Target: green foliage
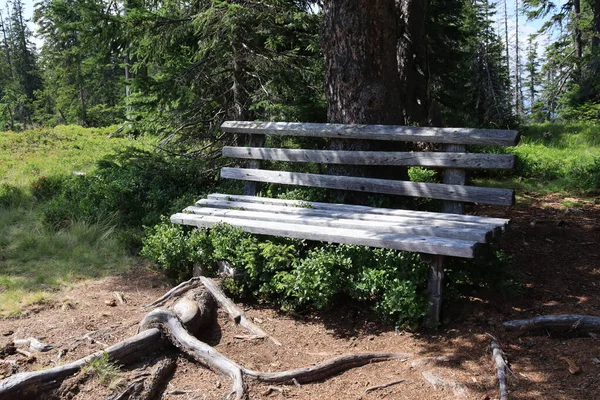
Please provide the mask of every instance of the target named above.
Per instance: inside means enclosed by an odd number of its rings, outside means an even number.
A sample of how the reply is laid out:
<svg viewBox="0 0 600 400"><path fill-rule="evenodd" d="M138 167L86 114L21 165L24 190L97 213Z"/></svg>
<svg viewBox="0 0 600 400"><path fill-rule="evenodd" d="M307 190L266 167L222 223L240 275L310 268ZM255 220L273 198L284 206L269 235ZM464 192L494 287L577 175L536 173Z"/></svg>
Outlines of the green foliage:
<svg viewBox="0 0 600 400"><path fill-rule="evenodd" d="M437 171L430 168L418 167L410 167L408 170L408 175L410 180L414 182L439 183L440 181L439 175Z"/></svg>
<svg viewBox="0 0 600 400"><path fill-rule="evenodd" d="M189 275L193 266L200 265L214 269L218 260L227 260L241 275L228 280L227 287L233 293L240 296L254 296L261 300L281 305L283 309L314 308L320 309L329 307L344 298L369 303L382 318L395 322L412 323L424 315L427 305L424 295L428 268L416 254L383 249L344 245L319 245L309 242L280 238L263 239L226 225L217 225L208 230L188 230L165 221L161 224L147 229L142 253L158 264L160 268L180 277Z"/></svg>
<svg viewBox="0 0 600 400"><path fill-rule="evenodd" d="M92 224L79 220L72 221L69 227L58 230L50 228L41 219L36 209L29 206L24 208L11 204L5 208L0 205L0 257L2 261L0 272L0 316L18 314L26 305L47 301L52 297L50 293L65 284L70 284L80 279L86 278L101 277L121 272L132 262L124 247L118 240L113 221L107 220Z"/></svg>
<svg viewBox="0 0 600 400"><path fill-rule="evenodd" d="M98 160L109 154L132 146L142 149L150 149L156 140L149 137L141 137L137 140L130 138L122 138L108 137L114 132L115 127L85 129L74 125L50 128L41 128L18 132L11 131L3 132L0 136L0 174L5 181L20 187L30 186L44 176L51 180L55 176L60 176L87 173L94 169Z"/></svg>
<svg viewBox="0 0 600 400"><path fill-rule="evenodd" d="M509 73L503 53L503 44L494 28L495 22L495 11L493 2L487 2L455 0L431 0L428 5L428 31L431 60L428 66L431 82L431 98L438 100L442 107L443 123L449 126L483 126L502 128L514 123L514 117L510 109L511 95Z"/></svg>
<svg viewBox="0 0 600 400"><path fill-rule="evenodd" d="M29 202L29 197L22 188L9 185L10 184L2 183L0 186L0 206L8 208L14 208L22 206Z"/></svg>
<svg viewBox="0 0 600 400"><path fill-rule="evenodd" d="M206 232L197 230L186 229L180 225L174 225L169 222L168 218L164 218L162 223L150 228L146 228L146 233L143 239L143 247L140 255L144 256L154 261L161 270L165 271L167 275L179 280L184 280L189 278L195 266L211 265L213 258L213 247Z"/></svg>
<svg viewBox="0 0 600 400"><path fill-rule="evenodd" d="M475 288L490 288L499 289L503 295L508 297L519 295L522 291L522 286L515 272L512 267L512 257L501 251L490 251L486 255L473 260L469 260L452 258L445 271L449 289L448 293L450 298L459 296L463 289L471 291Z"/></svg>
<svg viewBox="0 0 600 400"><path fill-rule="evenodd" d="M134 148L130 148L106 157L99 161L95 170L91 173L79 176L65 176L60 184L40 185L38 189L44 189L48 186L53 186L53 196L44 207L45 218L53 225L60 226L76 217L84 220L93 221L101 220L110 215L115 215L120 226L138 228L144 225L154 225L159 221L160 216L179 211L202 193L209 190L206 179L211 177L202 174L203 167L202 160L172 157L160 153L144 151Z"/></svg>

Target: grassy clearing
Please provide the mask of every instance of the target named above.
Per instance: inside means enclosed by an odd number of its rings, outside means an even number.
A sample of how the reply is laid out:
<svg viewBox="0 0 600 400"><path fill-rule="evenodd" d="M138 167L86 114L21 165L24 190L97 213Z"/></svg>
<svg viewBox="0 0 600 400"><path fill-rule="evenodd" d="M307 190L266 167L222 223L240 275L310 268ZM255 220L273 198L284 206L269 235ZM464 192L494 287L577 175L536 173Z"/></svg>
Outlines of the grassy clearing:
<svg viewBox="0 0 600 400"><path fill-rule="evenodd" d="M49 176L71 174L75 172L88 172L94 168L95 162L103 156L129 146L150 149L152 145L153 139L136 140L129 138L109 138L109 135L115 131L116 127L100 128L83 128L76 126L58 126L54 128L43 128L20 132L1 132L0 137L0 182L13 186L22 187L27 185L43 176Z"/></svg>
<svg viewBox="0 0 600 400"><path fill-rule="evenodd" d="M582 195L588 192L600 189L600 126L592 123L554 124L546 123L529 125L522 128L522 139L518 146L505 150L517 155L519 159L518 166L514 174L508 175L499 174L492 179L487 180L489 185L498 184L499 179L503 181L501 185L512 187L521 192L538 193L561 193L577 195ZM485 183L485 179L479 181Z"/></svg>
<svg viewBox="0 0 600 400"><path fill-rule="evenodd" d="M53 292L62 286L71 284L81 279L101 277L124 270L133 263L125 247L115 236L115 225L110 217L95 221L74 220L67 228L56 229L43 222L40 211L42 206L31 197L32 184L44 176L69 175L76 171L89 172L101 157L130 145L140 148L150 148L153 140L145 139L137 141L125 138L107 138L113 129L87 129L71 126L62 126L57 128L18 132L3 132L0 136L0 271L0 316L19 314L28 305L50 301Z"/></svg>

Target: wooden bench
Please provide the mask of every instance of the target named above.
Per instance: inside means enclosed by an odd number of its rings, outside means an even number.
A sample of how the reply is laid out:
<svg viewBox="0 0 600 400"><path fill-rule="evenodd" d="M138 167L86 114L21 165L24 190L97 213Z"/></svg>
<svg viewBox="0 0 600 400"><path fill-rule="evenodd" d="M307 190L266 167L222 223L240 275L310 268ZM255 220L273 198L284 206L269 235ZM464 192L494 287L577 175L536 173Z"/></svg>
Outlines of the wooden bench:
<svg viewBox="0 0 600 400"><path fill-rule="evenodd" d="M505 219L463 215L465 202L510 206L515 203L514 191L508 189L467 186L466 170L483 169L509 169L515 167L514 155L498 154L468 153L466 145L484 145L507 146L516 145L519 139L518 131L457 128L425 128L383 125L357 125L228 121L221 126L224 132L250 135L250 147L223 147L223 156L246 160L246 168L222 168L220 177L246 181L245 195L212 194L170 218L173 223L202 227L209 227L218 223L227 223L251 233L402 250L432 255L428 286L431 306L425 325L436 326L439 322L445 256L474 258L480 248L498 237L506 228L509 221ZM259 182L418 197L444 200L443 213L379 208L363 206L275 199L255 196ZM444 168L444 183L424 183L407 181L268 170L260 169L260 160L308 163L339 164L370 166L419 166ZM391 142L424 142L444 145L444 152L339 151L299 149L264 148L265 135L276 135L344 139L364 139Z"/></svg>

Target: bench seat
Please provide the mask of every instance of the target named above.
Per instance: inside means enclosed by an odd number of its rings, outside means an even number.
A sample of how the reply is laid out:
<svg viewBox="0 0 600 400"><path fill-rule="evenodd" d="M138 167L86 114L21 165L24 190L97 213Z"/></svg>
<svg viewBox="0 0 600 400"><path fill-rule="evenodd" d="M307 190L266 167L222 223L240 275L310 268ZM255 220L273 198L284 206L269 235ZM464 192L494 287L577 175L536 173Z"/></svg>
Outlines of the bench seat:
<svg viewBox="0 0 600 400"><path fill-rule="evenodd" d="M442 213L379 208L351 205L274 199L250 196L219 194L215 193L187 208L183 212L172 215L170 220L174 223L205 228L220 223L230 224L250 233L338 243L370 246L430 254L474 258L482 245L490 242L505 230L509 221L505 219Z"/></svg>

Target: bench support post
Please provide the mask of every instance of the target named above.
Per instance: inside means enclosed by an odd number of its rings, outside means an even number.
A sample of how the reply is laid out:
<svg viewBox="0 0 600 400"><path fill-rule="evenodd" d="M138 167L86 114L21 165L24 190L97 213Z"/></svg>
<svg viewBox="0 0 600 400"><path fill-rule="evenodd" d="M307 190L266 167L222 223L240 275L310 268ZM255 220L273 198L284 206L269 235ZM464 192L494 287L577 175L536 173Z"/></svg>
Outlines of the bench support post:
<svg viewBox="0 0 600 400"><path fill-rule="evenodd" d="M444 171L444 178L443 183L446 184L465 185L467 180L466 170L460 169L449 168ZM460 214L464 214L465 209L465 205L463 202L449 201L443 201L442 212L447 213ZM447 152L461 152L466 153L466 145L449 144L444 146L444 150Z"/></svg>
<svg viewBox="0 0 600 400"><path fill-rule="evenodd" d="M435 255L431 257L429 261L430 265L428 283L428 298L430 306L428 314L424 322L424 326L427 328L435 328L439 327L442 302L442 291L444 276L444 256Z"/></svg>
<svg viewBox="0 0 600 400"><path fill-rule="evenodd" d="M265 135L259 134L250 134L249 137L248 143L250 147L260 147L264 146L265 142ZM244 195L255 196L258 191L259 184L260 183L256 182L249 181L244 183ZM248 160L246 163L246 168L255 169L260 169L260 160Z"/></svg>

